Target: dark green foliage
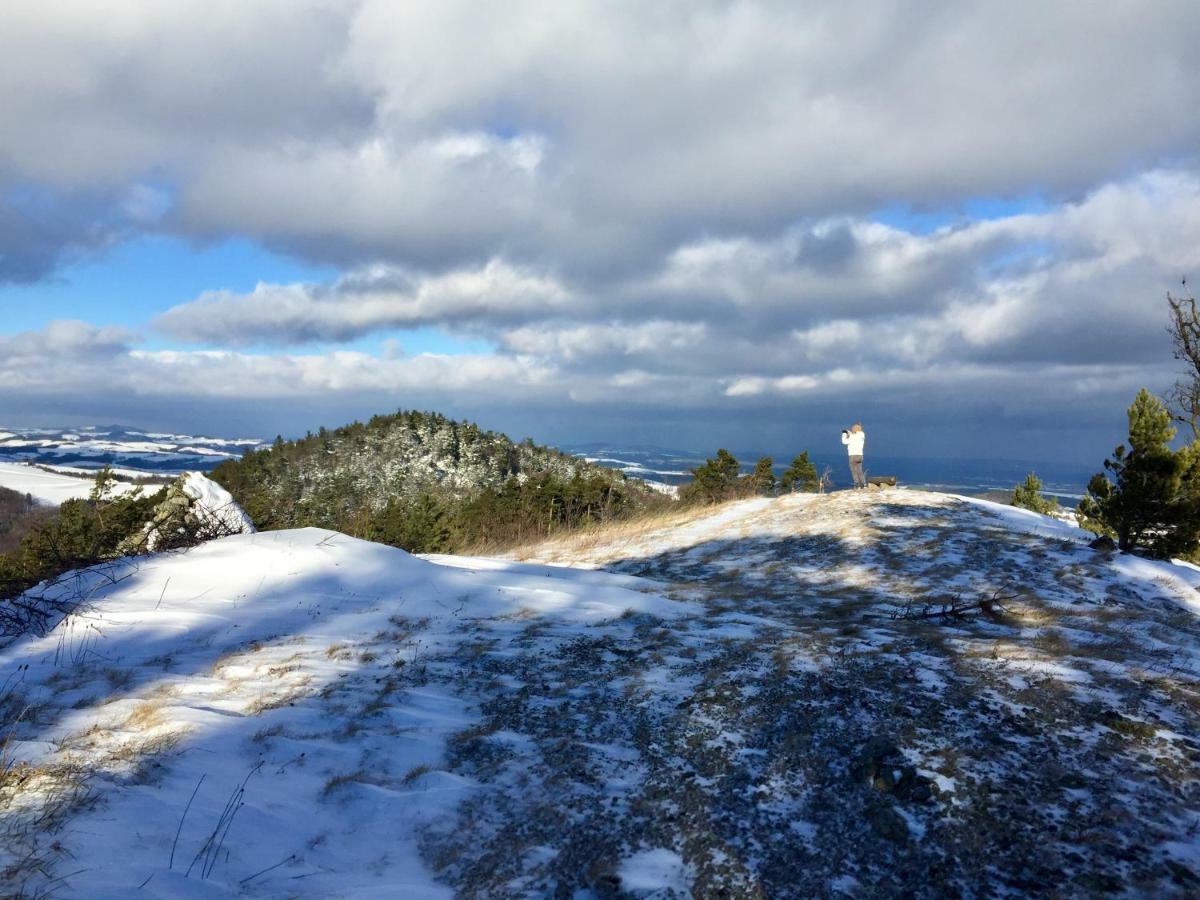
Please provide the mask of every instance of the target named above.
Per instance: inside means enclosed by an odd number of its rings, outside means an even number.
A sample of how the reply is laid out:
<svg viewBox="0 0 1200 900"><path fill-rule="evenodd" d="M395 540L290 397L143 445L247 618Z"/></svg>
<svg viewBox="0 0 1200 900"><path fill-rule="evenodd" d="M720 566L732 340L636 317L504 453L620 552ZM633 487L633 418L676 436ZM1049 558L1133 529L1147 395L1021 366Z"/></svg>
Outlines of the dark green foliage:
<svg viewBox="0 0 1200 900"><path fill-rule="evenodd" d="M723 448L718 450L716 457L707 459L702 465L690 470L693 480L682 487L680 491L680 498L686 502L715 503L735 498L739 495L739 464L736 458Z"/></svg>
<svg viewBox="0 0 1200 900"><path fill-rule="evenodd" d="M139 532L151 519L155 505L165 493L161 490L151 495L145 495L141 488L120 496L112 496L112 476L105 470L98 474L96 486L87 500L67 500L59 508L57 514L41 521L24 536L18 548L0 557L0 596L11 597L41 581L55 577L65 572L122 556L118 546L127 538Z"/></svg>
<svg viewBox="0 0 1200 900"><path fill-rule="evenodd" d="M319 526L421 552L452 551L479 545L499 545L625 514L637 507L665 502L639 482L627 480L624 475L526 440L515 444L505 436L433 413L412 411L377 417L293 441L277 439L271 447L219 465L211 476L229 490L260 529Z"/></svg>
<svg viewBox="0 0 1200 900"><path fill-rule="evenodd" d="M781 490L786 493L797 491L806 492L816 492L819 488L819 480L815 466L810 460L807 451L803 451L794 458L790 466L785 470L780 479Z"/></svg>
<svg viewBox="0 0 1200 900"><path fill-rule="evenodd" d="M748 477L753 494L765 496L774 496L776 492L777 481L773 471L773 457L762 457L757 462L754 470Z"/></svg>
<svg viewBox="0 0 1200 900"><path fill-rule="evenodd" d="M1096 533L1114 536L1121 550L1140 549L1149 555L1161 558L1193 555L1200 543L1200 449L1193 445L1177 452L1168 446L1176 433L1163 402L1143 389L1129 409L1129 447L1119 446L1104 464L1106 472L1094 475L1078 508L1081 524Z"/></svg>
<svg viewBox="0 0 1200 900"><path fill-rule="evenodd" d="M559 531L621 518L639 509L669 501L656 500L654 496L632 491L627 482L611 480L599 475L579 476L564 481L548 472L523 482L511 477L500 489L488 488L460 508L455 520L456 544L463 546L480 546L515 543L546 536Z"/></svg>
<svg viewBox="0 0 1200 900"><path fill-rule="evenodd" d="M388 504L380 514L370 517L370 539L400 547L415 553L433 553L446 551L452 547L452 526L450 512L442 502L430 494L423 494L412 503L397 499Z"/></svg>
<svg viewBox="0 0 1200 900"><path fill-rule="evenodd" d="M1012 500L1012 505L1030 510L1045 515L1053 514L1058 508L1058 503L1053 499L1042 496L1041 491L1043 487L1042 483L1036 474L1031 472L1026 477L1025 481L1014 489Z"/></svg>

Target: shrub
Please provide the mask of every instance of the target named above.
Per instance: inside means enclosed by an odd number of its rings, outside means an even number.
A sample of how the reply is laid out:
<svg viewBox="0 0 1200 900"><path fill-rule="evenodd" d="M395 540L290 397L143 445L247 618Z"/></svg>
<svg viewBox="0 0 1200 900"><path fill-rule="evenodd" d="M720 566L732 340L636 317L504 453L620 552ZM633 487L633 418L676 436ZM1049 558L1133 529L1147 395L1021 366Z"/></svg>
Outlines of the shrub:
<svg viewBox="0 0 1200 900"><path fill-rule="evenodd" d="M1027 509L1045 515L1053 514L1058 508L1058 502L1052 498L1044 497L1041 493L1043 486L1041 481L1035 473L1031 472L1026 477L1025 481L1014 489L1011 505Z"/></svg>
<svg viewBox="0 0 1200 900"><path fill-rule="evenodd" d="M0 597L11 598L37 583L76 569L123 556L120 545L131 536L138 534L152 517L154 508L165 492L144 496L140 487L124 495L112 496L113 479L106 469L97 474L96 484L88 499L68 500L61 505L56 514L40 522L25 535L17 548L0 559Z"/></svg>

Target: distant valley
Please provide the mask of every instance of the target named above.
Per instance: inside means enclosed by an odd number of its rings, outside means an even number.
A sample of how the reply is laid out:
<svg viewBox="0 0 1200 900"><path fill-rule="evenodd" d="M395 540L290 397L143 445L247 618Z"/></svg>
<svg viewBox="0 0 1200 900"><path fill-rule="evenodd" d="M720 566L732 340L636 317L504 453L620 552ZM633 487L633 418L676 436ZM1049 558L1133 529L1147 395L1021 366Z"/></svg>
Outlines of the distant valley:
<svg viewBox="0 0 1200 900"><path fill-rule="evenodd" d="M95 471L106 465L118 470L125 469L137 473L177 474L189 470L209 470L224 460L240 457L245 450L259 446L264 442L251 438L218 438L158 432L149 432L118 426L89 426L75 429L57 428L25 428L0 425L0 462L27 462L56 468Z"/></svg>

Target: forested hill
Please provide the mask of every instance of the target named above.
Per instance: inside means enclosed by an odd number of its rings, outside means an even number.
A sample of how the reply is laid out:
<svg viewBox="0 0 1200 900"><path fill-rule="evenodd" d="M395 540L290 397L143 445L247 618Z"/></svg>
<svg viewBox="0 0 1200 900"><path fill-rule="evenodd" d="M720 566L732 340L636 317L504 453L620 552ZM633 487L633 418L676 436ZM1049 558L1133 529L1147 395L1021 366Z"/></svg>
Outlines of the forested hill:
<svg viewBox="0 0 1200 900"><path fill-rule="evenodd" d="M453 518L469 503L509 495L514 505L523 507L522 496L537 488L540 495L554 495L549 504L550 515L566 514L565 506L582 504L585 517L614 504L613 494L641 493L640 483L630 482L624 475L527 440L516 444L505 435L429 412L402 411L287 441L277 438L272 446L220 464L211 475L232 494L261 528L283 528L315 525L385 540L378 527L383 518L407 520L444 512Z"/></svg>

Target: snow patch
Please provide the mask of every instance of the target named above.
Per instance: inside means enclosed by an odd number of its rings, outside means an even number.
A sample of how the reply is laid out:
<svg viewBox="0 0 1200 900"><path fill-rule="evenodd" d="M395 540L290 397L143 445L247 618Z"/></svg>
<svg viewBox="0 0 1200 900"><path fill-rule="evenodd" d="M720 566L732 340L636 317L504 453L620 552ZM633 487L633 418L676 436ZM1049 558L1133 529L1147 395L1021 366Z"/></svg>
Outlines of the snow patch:
<svg viewBox="0 0 1200 900"><path fill-rule="evenodd" d="M663 847L639 852L623 860L618 870L618 875L624 890L639 893L677 891L686 896L690 891L693 874L680 855Z"/></svg>

